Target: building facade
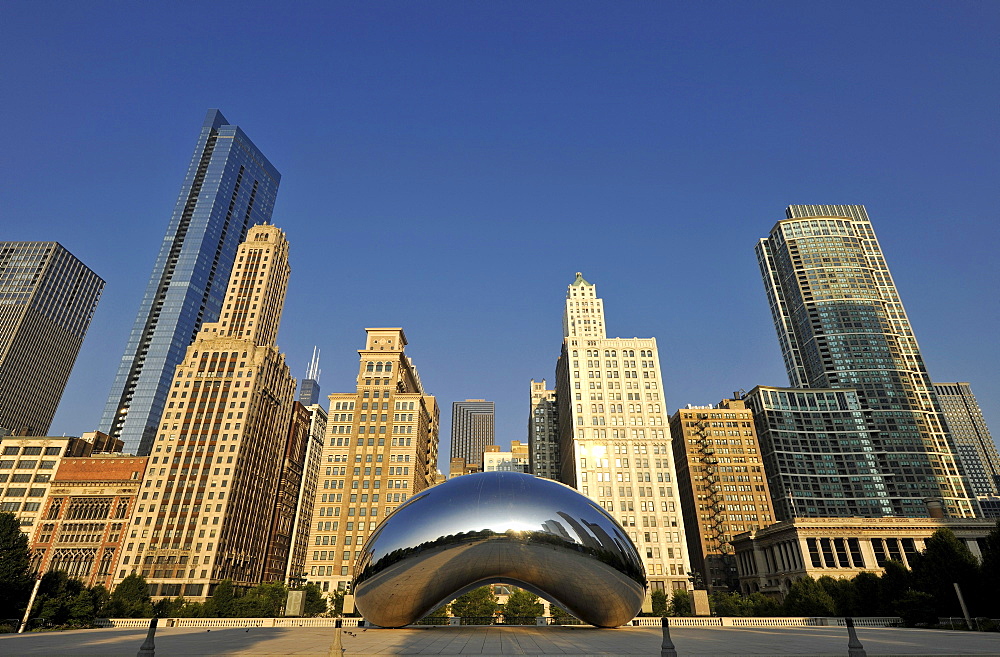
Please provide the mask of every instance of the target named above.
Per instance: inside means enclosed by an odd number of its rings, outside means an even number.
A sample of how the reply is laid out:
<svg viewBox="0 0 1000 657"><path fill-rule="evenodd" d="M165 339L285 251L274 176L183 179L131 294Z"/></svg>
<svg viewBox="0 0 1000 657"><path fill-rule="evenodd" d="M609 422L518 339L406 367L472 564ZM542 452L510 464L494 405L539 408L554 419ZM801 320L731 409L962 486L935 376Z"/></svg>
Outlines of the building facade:
<svg viewBox="0 0 1000 657"><path fill-rule="evenodd" d="M564 327L567 331L556 373L560 439L560 480L590 497L618 519L641 552L652 591L688 588L690 567L678 493L667 414L662 393L660 366L655 338L606 338L603 303L596 295L596 288L578 272L567 292Z"/></svg>
<svg viewBox="0 0 1000 657"><path fill-rule="evenodd" d="M90 586L101 585L111 589L115 567L121 555L121 547L127 536L129 519L139 494L148 458L117 454L93 454L89 456L62 459L52 480L39 522L31 540L32 562L37 574L60 570Z"/></svg>
<svg viewBox="0 0 1000 657"><path fill-rule="evenodd" d="M109 452L114 453L120 452L122 444L99 432L89 432L80 437L56 436L0 436L0 511L9 511L17 516L23 534L33 535L42 516L43 506L48 495L52 480L63 459L87 457L95 453Z"/></svg>
<svg viewBox="0 0 1000 657"><path fill-rule="evenodd" d="M282 230L270 225L255 226L237 252L219 322L206 322L174 375L165 412L156 435L141 499L132 518L131 528L116 582L135 571L147 578L153 596L205 599L222 579L231 579L236 586L249 587L267 581L269 532L280 485L296 383L275 343L289 277L288 243Z"/></svg>
<svg viewBox="0 0 1000 657"><path fill-rule="evenodd" d="M172 376L204 323L218 321L225 301L226 287L237 250L251 227L270 220L281 175L238 127L230 124L218 110L209 110L142 300L101 419L100 430L124 441L128 451L144 455L149 454L167 403Z"/></svg>
<svg viewBox="0 0 1000 657"><path fill-rule="evenodd" d="M299 586L306 581L306 562L308 554L311 523L321 469L324 443L328 417L326 410L317 403L307 407L310 419L304 469L298 496L298 504L294 518L291 541L291 553L286 574L286 581L289 586Z"/></svg>
<svg viewBox="0 0 1000 657"><path fill-rule="evenodd" d="M500 452L500 446L494 445L487 446L484 456L482 472L501 471L530 473L530 459L528 446L516 440L511 442L511 451Z"/></svg>
<svg viewBox="0 0 1000 657"><path fill-rule="evenodd" d="M799 388L856 390L870 434L872 451L893 515L916 517L927 515L923 500L929 497L942 498L949 515L967 517L974 514L935 393L911 327L865 209L862 205L795 205L787 208L786 218L775 225L768 238L758 241L757 255L791 387Z"/></svg>
<svg viewBox="0 0 1000 657"><path fill-rule="evenodd" d="M910 568L910 559L925 549L925 542L937 529L950 528L977 558L982 558L981 545L985 537L996 526L992 521L979 519L885 517L876 523L864 518L799 518L793 521L785 521L739 535L733 540L739 572L740 590L745 594L759 592L782 599L795 580L808 576L817 579L821 577L852 578L862 571L881 573L887 561L895 560Z"/></svg>
<svg viewBox="0 0 1000 657"><path fill-rule="evenodd" d="M777 520L805 517L893 516L895 508L883 468L886 454L879 446L858 393L852 389L806 389L757 386L743 398L752 411Z"/></svg>
<svg viewBox="0 0 1000 657"><path fill-rule="evenodd" d="M528 440L530 459L530 472L538 476L558 480L560 468L558 418L558 409L556 401L556 391L547 389L545 379L538 383L532 379L530 386L530 412L528 422Z"/></svg>
<svg viewBox="0 0 1000 657"><path fill-rule="evenodd" d="M484 452L487 446L495 443L495 411L494 402L480 399L469 399L464 401L453 402L451 432L450 454L452 458L463 458L468 465L482 465Z"/></svg>
<svg viewBox="0 0 1000 657"><path fill-rule="evenodd" d="M354 575L354 564L366 539L383 519L414 494L436 482L439 411L435 398L426 394L415 366L404 351L407 342L402 328L368 328L365 348L359 351L360 361L355 392L330 394L330 415L312 516L310 546L305 568L307 581L318 584L323 591L348 590Z"/></svg>
<svg viewBox="0 0 1000 657"><path fill-rule="evenodd" d="M47 433L103 289L104 281L57 242L0 242L0 435L9 434L40 436Z"/></svg>
<svg viewBox="0 0 1000 657"><path fill-rule="evenodd" d="M774 509L751 413L742 400L727 399L712 407L688 407L675 412L670 421L674 459L692 570L700 576L707 590L735 590L738 585L735 558L731 542L736 534L766 526L774 522Z"/></svg>
<svg viewBox="0 0 1000 657"><path fill-rule="evenodd" d="M267 560L264 581L285 581L289 571L301 573L304 567L304 552L293 550L293 543L296 513L299 509L299 496L302 491L310 439L311 414L307 408L297 401L293 401L291 410L287 438L276 498L271 519L271 527L268 538ZM298 556L298 563L293 563L292 555Z"/></svg>
<svg viewBox="0 0 1000 657"><path fill-rule="evenodd" d="M1000 455L969 383L965 382L933 384L948 426L959 462L965 475L968 491L974 498L1000 496Z"/></svg>

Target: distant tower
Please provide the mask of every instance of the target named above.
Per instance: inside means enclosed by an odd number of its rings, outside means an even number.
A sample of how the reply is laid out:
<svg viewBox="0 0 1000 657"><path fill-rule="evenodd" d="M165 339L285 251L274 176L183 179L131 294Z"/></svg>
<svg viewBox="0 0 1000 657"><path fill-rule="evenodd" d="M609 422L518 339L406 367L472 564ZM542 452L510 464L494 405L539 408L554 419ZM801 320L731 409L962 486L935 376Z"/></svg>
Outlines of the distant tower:
<svg viewBox="0 0 1000 657"><path fill-rule="evenodd" d="M314 346L314 351L306 372L306 376L302 381L300 387L299 402L305 406L311 406L319 403L320 393L319 381L321 373L319 366L320 350Z"/></svg>
<svg viewBox="0 0 1000 657"><path fill-rule="evenodd" d="M969 383L965 382L933 383L955 446L956 453L964 472L970 495L977 497L1000 495L1000 456Z"/></svg>
<svg viewBox="0 0 1000 657"><path fill-rule="evenodd" d="M47 433L104 286L104 281L57 242L0 242L0 434L43 435Z"/></svg>
<svg viewBox="0 0 1000 657"><path fill-rule="evenodd" d="M124 441L128 452L148 455L166 405L169 388L175 370L204 323L217 321L222 313L227 283L238 247L252 226L269 222L281 176L237 125L231 125L217 109L207 114L172 215L102 415L100 430Z"/></svg>
<svg viewBox="0 0 1000 657"><path fill-rule="evenodd" d="M451 458L463 458L466 464L482 466L484 452L487 446L494 444L495 434L495 411L494 402L480 399L469 399L453 402L450 454Z"/></svg>

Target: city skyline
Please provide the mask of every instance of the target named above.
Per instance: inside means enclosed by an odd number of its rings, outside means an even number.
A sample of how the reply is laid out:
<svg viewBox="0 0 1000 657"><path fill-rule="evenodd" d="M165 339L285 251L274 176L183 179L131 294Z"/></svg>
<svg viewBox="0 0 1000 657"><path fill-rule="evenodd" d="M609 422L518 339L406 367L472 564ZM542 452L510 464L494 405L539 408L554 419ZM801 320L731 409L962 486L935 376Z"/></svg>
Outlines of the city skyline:
<svg viewBox="0 0 1000 657"><path fill-rule="evenodd" d="M971 381L989 424L1000 422L999 357L989 330L1000 316L988 263L997 234L991 179L997 152L995 132L992 41L998 10L987 6L918 7L904 15L883 7L856 17L826 8L715 11L614 10L567 25L552 8L533 8L531 28L509 14L484 8L417 11L396 4L381 10L320 12L308 19L322 28L299 30L305 18L263 14L247 23L296 36L302 51L289 51L266 39L259 76L274 92L260 95L247 83L235 35L194 30L183 44L171 44L180 19L151 8L131 8L112 18L77 8L53 20L28 7L14 8L3 35L24 57L12 72L3 150L26 156L0 162L10 184L3 211L5 239L58 240L109 282L51 430L74 435L95 429L150 268L163 235L163 221L191 152L189 138L205 108L217 107L242 126L285 176L274 218L289 234L295 271L279 343L299 379L314 345L324 351L324 390L350 389L354 337L363 326L406 326L427 387L443 403L481 397L497 402L497 441L524 438L527 380L553 379L559 287L581 269L611 298L609 335L659 337L668 409L713 402L740 388L787 385L751 248L788 203L865 203L876 218L879 236L934 381ZM733 302L701 320L678 313L674 302L691 289L709 289ZM789 58L781 35L810 33L809 54ZM393 255L387 266L364 268L373 236ZM152 29L148 44L124 42L137 25ZM203 39L211 44L213 75L205 76ZM711 347L715 363L703 363L695 352ZM692 28L689 36L666 28L669 23ZM818 22L830 27L821 34L803 29ZM345 276L365 285L337 285ZM713 40L698 38L710 24Z"/></svg>

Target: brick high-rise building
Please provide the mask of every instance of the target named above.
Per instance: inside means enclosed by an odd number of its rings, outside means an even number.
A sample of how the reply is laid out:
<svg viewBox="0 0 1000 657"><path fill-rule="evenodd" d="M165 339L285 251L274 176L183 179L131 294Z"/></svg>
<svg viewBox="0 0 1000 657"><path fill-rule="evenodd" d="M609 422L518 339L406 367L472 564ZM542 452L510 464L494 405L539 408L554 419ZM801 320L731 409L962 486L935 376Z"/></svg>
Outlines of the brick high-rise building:
<svg viewBox="0 0 1000 657"><path fill-rule="evenodd" d="M436 482L439 411L435 398L426 394L415 366L403 351L407 343L402 328L368 328L365 348L359 351L360 361L356 392L331 394L329 420L311 525L311 542L306 568L308 581L316 583L324 590L346 590L354 575L353 568L365 540L382 520L407 499Z"/></svg>
<svg viewBox="0 0 1000 657"><path fill-rule="evenodd" d="M0 436L7 434L42 436L48 431L104 286L104 281L57 242L0 242Z"/></svg>
<svg viewBox="0 0 1000 657"><path fill-rule="evenodd" d="M713 407L688 406L675 412L669 421L689 552L693 571L699 574L709 591L738 588L738 575L731 541L736 534L769 525L774 521L773 508L751 412L742 400L726 399Z"/></svg>
<svg viewBox="0 0 1000 657"><path fill-rule="evenodd" d="M566 334L556 373L561 465L560 480L589 496L619 520L643 556L647 574L653 591L689 587L689 562L679 500L657 348L655 338L606 338L603 303L596 295L596 288L578 273L568 288L564 319Z"/></svg>
<svg viewBox="0 0 1000 657"><path fill-rule="evenodd" d="M229 123L217 109L209 109L143 297L102 416L100 430L123 440L130 453L149 454L162 416L167 407L172 377L204 322L218 321L225 305L226 287L237 250L252 227L270 220L281 175L239 127Z"/></svg>
<svg viewBox="0 0 1000 657"><path fill-rule="evenodd" d="M205 599L222 579L230 579L238 586L248 587L278 576L278 568L268 568L267 554L272 515L278 496L288 439L295 383L276 341L289 276L288 243L283 232L272 225L254 226L238 250L218 322L205 323L175 373L153 447L143 490L150 498L140 500L131 522L129 538L116 580L136 571L145 577L154 596Z"/></svg>
<svg viewBox="0 0 1000 657"><path fill-rule="evenodd" d="M786 367L793 388L856 390L862 408L858 408L870 430L870 454L876 462L873 474L881 477L891 506L884 514L916 517L927 516L926 498L941 498L949 516L973 516L973 505L966 491L940 407L912 329L864 206L858 205L792 205L757 247L758 259ZM803 428L799 448L806 452L823 453L826 438ZM790 483L794 496L812 488L812 478L797 474Z"/></svg>

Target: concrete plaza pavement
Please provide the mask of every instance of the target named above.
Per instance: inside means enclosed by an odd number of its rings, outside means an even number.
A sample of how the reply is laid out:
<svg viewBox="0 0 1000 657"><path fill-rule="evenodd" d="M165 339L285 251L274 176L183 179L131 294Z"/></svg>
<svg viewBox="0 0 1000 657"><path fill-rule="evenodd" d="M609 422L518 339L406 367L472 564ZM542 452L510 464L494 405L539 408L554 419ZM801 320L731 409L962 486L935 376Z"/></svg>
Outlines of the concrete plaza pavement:
<svg viewBox="0 0 1000 657"><path fill-rule="evenodd" d="M612 630L585 627L463 627L388 629L349 628L342 636L345 655L632 655L659 657L662 636L659 628L624 627ZM848 655L847 633L844 627L802 627L794 628L673 628L670 633L679 656L802 655ZM328 655L334 628L300 628L250 628L246 629L162 628L156 632L156 654L162 657L214 655ZM0 636L0 655L13 656L134 657L146 636L144 629L98 629ZM957 631L884 628L858 628L858 635L869 656L908 655L1000 655L1000 634Z"/></svg>

